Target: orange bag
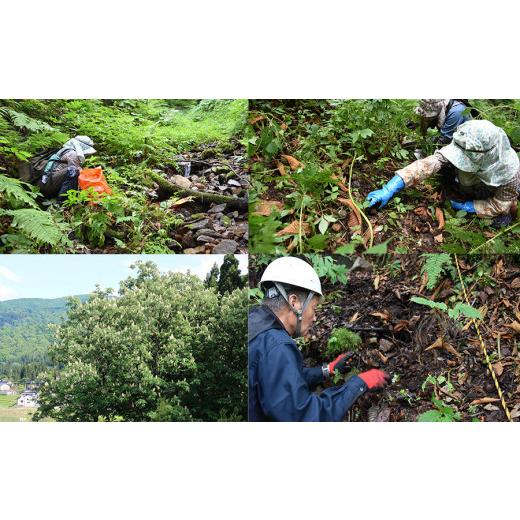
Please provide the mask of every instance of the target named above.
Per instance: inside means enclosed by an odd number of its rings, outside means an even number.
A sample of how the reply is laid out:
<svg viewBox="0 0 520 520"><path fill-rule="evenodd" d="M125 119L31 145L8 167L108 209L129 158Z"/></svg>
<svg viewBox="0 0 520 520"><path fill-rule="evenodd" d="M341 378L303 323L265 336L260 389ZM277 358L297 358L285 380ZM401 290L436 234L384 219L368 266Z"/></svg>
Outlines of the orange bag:
<svg viewBox="0 0 520 520"><path fill-rule="evenodd" d="M86 169L82 169L80 172L78 181L80 190L85 190L92 187L97 193L105 193L109 195L113 192L107 183L101 167L95 167L97 168Z"/></svg>

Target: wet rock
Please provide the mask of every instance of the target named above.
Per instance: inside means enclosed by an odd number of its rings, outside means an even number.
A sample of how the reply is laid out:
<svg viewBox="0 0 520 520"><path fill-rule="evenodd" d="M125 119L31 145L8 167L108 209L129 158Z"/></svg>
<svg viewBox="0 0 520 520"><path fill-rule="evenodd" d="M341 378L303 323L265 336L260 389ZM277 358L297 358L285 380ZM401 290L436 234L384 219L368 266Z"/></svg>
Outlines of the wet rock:
<svg viewBox="0 0 520 520"><path fill-rule="evenodd" d="M209 222L209 219L203 219L203 220L188 225L187 227L192 230L197 230L201 229L206 228Z"/></svg>
<svg viewBox="0 0 520 520"><path fill-rule="evenodd" d="M206 235L200 235L196 238L197 242L208 243L216 243L217 240L214 238L210 236Z"/></svg>
<svg viewBox="0 0 520 520"><path fill-rule="evenodd" d="M195 233L195 237L197 238L202 235L205 235L217 238L221 237L220 236L220 234L209 228L204 228L199 230Z"/></svg>
<svg viewBox="0 0 520 520"><path fill-rule="evenodd" d="M215 206L214 206L210 209L209 209L208 213L221 213L225 211L226 205L227 204L220 204Z"/></svg>
<svg viewBox="0 0 520 520"><path fill-rule="evenodd" d="M190 188L192 184L190 180L180 175L174 175L171 179L172 182L176 185L184 189L188 189Z"/></svg>
<svg viewBox="0 0 520 520"><path fill-rule="evenodd" d="M228 239L223 239L220 243L216 245L212 252L214 254L231 254L235 252L238 247L238 243L234 240Z"/></svg>
<svg viewBox="0 0 520 520"><path fill-rule="evenodd" d="M237 181L233 179L231 179L227 181L227 184L230 186L237 187L241 188L242 187L240 183L240 182Z"/></svg>

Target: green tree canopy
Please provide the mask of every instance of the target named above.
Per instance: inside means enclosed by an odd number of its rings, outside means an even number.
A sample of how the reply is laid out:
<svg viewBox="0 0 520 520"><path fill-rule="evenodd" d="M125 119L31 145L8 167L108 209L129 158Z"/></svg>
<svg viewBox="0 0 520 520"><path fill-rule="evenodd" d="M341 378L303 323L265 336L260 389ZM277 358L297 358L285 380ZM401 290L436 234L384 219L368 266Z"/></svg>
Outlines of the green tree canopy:
<svg viewBox="0 0 520 520"><path fill-rule="evenodd" d="M57 420L74 421L120 420L131 421L164 420L240 420L245 418L247 403L247 346L247 296L244 288L221 295L213 288L206 288L199 278L190 274L171 273L161 274L152 262L135 264L137 274L122 282L118 295L97 288L86 303L72 299L66 322L56 328L56 341L49 351L52 360L64 367L57 375L49 372L45 377L40 396L40 408L35 418L51 417Z"/></svg>

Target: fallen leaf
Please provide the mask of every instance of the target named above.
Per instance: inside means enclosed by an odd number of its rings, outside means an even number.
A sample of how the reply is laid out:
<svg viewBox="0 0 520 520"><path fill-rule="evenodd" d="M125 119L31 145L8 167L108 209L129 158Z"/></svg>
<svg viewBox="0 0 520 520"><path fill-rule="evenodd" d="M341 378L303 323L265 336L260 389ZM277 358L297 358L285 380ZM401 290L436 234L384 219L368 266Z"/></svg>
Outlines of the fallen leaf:
<svg viewBox="0 0 520 520"><path fill-rule="evenodd" d="M253 125L260 121L265 119L265 116L261 115L257 115L249 120L249 124Z"/></svg>
<svg viewBox="0 0 520 520"><path fill-rule="evenodd" d="M288 125L285 123L281 123L281 126L280 124L281 129L286 130L288 129Z"/></svg>
<svg viewBox="0 0 520 520"><path fill-rule="evenodd" d="M476 405L487 404L497 402L501 400L499 398L489 397L483 397L485 398L481 398L473 400L470 404L470 406L472 405Z"/></svg>
<svg viewBox="0 0 520 520"><path fill-rule="evenodd" d="M373 284L375 289L377 290L379 287L380 280L380 276L378 275L377 275L374 280Z"/></svg>
<svg viewBox="0 0 520 520"><path fill-rule="evenodd" d="M439 230L443 230L445 226L445 221L444 214L442 209L438 207L436 207L435 211L436 217L439 223L438 228Z"/></svg>
<svg viewBox="0 0 520 520"><path fill-rule="evenodd" d="M484 406L484 410L489 411L496 411L500 410L500 408L492 404L486 404L488 405Z"/></svg>
<svg viewBox="0 0 520 520"><path fill-rule="evenodd" d="M394 333L395 332L399 332L407 328L410 324L411 323L407 320L399 320L401 321L397 322L393 328Z"/></svg>
<svg viewBox="0 0 520 520"><path fill-rule="evenodd" d="M285 166L280 161L276 160L275 163L280 174L280 175L285 176L286 174Z"/></svg>
<svg viewBox="0 0 520 520"><path fill-rule="evenodd" d="M372 316L377 317L383 320L384 321L390 321L391 317L391 316L388 311L385 310L381 312L374 312L369 314Z"/></svg>
<svg viewBox="0 0 520 520"><path fill-rule="evenodd" d="M418 215L419 216L427 217L429 214L427 208L426 208L423 206L419 206L413 210L414 214Z"/></svg>
<svg viewBox="0 0 520 520"><path fill-rule="evenodd" d="M501 362L499 361L493 364L492 365L492 366L497 376L499 377L502 375L504 368Z"/></svg>
<svg viewBox="0 0 520 520"><path fill-rule="evenodd" d="M510 286L512 289L516 289L520 288L520 276L519 278L515 278L511 283Z"/></svg>
<svg viewBox="0 0 520 520"><path fill-rule="evenodd" d="M383 363L386 364L388 363L388 359L390 359L379 351L376 351L380 358Z"/></svg>
<svg viewBox="0 0 520 520"><path fill-rule="evenodd" d="M274 209L281 211L283 208L283 203L278 201L262 200L257 204L255 214L263 216L269 216Z"/></svg>
<svg viewBox="0 0 520 520"><path fill-rule="evenodd" d="M276 236L283 236L291 234L300 234L300 224L298 220L296 220L281 230L276 233ZM310 225L304 222L301 227L301 234L304 235L310 232Z"/></svg>
<svg viewBox="0 0 520 520"><path fill-rule="evenodd" d="M341 197L338 197L337 201L349 207L353 212L349 215L348 224L351 229L356 227L361 226L362 220L361 215L358 209L352 201L352 200Z"/></svg>
<svg viewBox="0 0 520 520"><path fill-rule="evenodd" d="M187 196L189 197L182 198L172 202L172 206L179 206L192 201L193 199L193 197L191 196Z"/></svg>
<svg viewBox="0 0 520 520"><path fill-rule="evenodd" d="M435 236L434 237L434 241L437 243L443 243L443 236L441 232L440 234L439 234Z"/></svg>
<svg viewBox="0 0 520 520"><path fill-rule="evenodd" d="M299 161L293 157L288 155L282 155L283 158L287 160L291 169L294 170L298 169L299 167L303 167L303 164Z"/></svg>
<svg viewBox="0 0 520 520"><path fill-rule="evenodd" d="M510 324L507 324L506 327L510 328L516 332L516 333L520 333L520 323L519 323L515 321Z"/></svg>
<svg viewBox="0 0 520 520"><path fill-rule="evenodd" d="M449 343L444 341L442 337L439 337L434 343L425 349L425 351L433 350L434 349L441 348L445 350L454 356L458 358L462 357L460 353L450 344Z"/></svg>
<svg viewBox="0 0 520 520"><path fill-rule="evenodd" d="M349 319L349 323L352 323L358 320L359 318L359 312L357 312Z"/></svg>

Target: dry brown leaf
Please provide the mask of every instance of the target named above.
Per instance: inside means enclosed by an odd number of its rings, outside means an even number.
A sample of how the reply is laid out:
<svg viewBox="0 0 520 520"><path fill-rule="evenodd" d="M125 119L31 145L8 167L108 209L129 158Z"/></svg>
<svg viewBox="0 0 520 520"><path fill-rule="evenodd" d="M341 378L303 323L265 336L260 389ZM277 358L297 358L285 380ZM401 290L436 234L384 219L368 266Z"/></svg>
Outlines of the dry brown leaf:
<svg viewBox="0 0 520 520"><path fill-rule="evenodd" d="M172 203L172 206L179 206L192 201L193 199L193 197L189 196L177 200Z"/></svg>
<svg viewBox="0 0 520 520"><path fill-rule="evenodd" d="M285 176L286 174L285 166L280 161L276 160L275 163L280 174L280 175Z"/></svg>
<svg viewBox="0 0 520 520"><path fill-rule="evenodd" d="M419 216L427 217L429 214L427 208L426 208L423 206L419 206L413 210L414 214L418 215Z"/></svg>
<svg viewBox="0 0 520 520"><path fill-rule="evenodd" d="M520 288L520 277L517 278L516 278L511 282L510 286L512 289L516 289Z"/></svg>
<svg viewBox="0 0 520 520"><path fill-rule="evenodd" d="M427 351L438 348L442 348L443 344L443 341L441 337L439 337L435 342L425 349L425 351Z"/></svg>
<svg viewBox="0 0 520 520"><path fill-rule="evenodd" d="M381 312L374 312L369 314L372 316L377 317L383 320L384 321L390 321L391 317L390 313L388 311L384 310Z"/></svg>
<svg viewBox="0 0 520 520"><path fill-rule="evenodd" d="M493 364L492 365L492 366L497 376L500 377L502 374L504 369L503 364L499 361Z"/></svg>
<svg viewBox="0 0 520 520"><path fill-rule="evenodd" d="M519 323L515 321L510 324L507 324L506 327L510 328L516 332L516 333L520 333L520 323Z"/></svg>
<svg viewBox="0 0 520 520"><path fill-rule="evenodd" d="M342 227L340 223L336 222L337 223L332 224L332 226L331 226L333 231L338 232L342 230Z"/></svg>
<svg viewBox="0 0 520 520"><path fill-rule="evenodd" d="M436 217L439 223L438 228L439 230L443 230L445 226L445 221L444 214L442 209L438 207L436 207L435 211Z"/></svg>
<svg viewBox="0 0 520 520"><path fill-rule="evenodd" d="M397 322L393 328L394 333L395 332L399 332L407 328L410 324L411 323L407 320L399 320L401 321Z"/></svg>
<svg viewBox="0 0 520 520"><path fill-rule="evenodd" d="M256 115L258 116L253 117L249 120L249 124L253 125L260 121L265 119L265 116L261 115Z"/></svg>
<svg viewBox="0 0 520 520"><path fill-rule="evenodd" d="M283 158L287 161L289 165L292 170L295 170L300 167L303 167L303 164L299 161L293 157L288 155L282 155Z"/></svg>
<svg viewBox="0 0 520 520"><path fill-rule="evenodd" d="M375 289L377 290L379 287L380 279L381 279L379 275L377 275L374 280L373 284Z"/></svg>
<svg viewBox="0 0 520 520"><path fill-rule="evenodd" d="M440 234L439 234L435 236L434 237L434 241L437 243L443 243L443 236L441 232Z"/></svg>
<svg viewBox="0 0 520 520"><path fill-rule="evenodd" d="M481 398L473 400L470 404L470 406L473 405L487 404L497 402L501 400L499 398L489 397L483 397L485 398Z"/></svg>
<svg viewBox="0 0 520 520"><path fill-rule="evenodd" d="M274 209L281 211L283 208L283 203L278 201L262 200L257 204L255 214L263 216L269 216Z"/></svg>
<svg viewBox="0 0 520 520"><path fill-rule="evenodd" d="M300 224L298 220L296 220L281 230L276 233L276 236L283 236L291 234L300 234ZM301 227L301 234L304 235L310 232L310 225L307 223L303 223Z"/></svg>
<svg viewBox="0 0 520 520"><path fill-rule="evenodd" d="M379 355L379 356L381 360L384 364L387 364L389 359L389 358L379 351L379 350L375 352Z"/></svg>
<svg viewBox="0 0 520 520"><path fill-rule="evenodd" d="M281 126L280 124L281 129L286 130L288 129L288 125L285 123L281 123Z"/></svg>
<svg viewBox="0 0 520 520"><path fill-rule="evenodd" d="M352 323L358 320L360 316L358 311L349 319L349 323Z"/></svg>

